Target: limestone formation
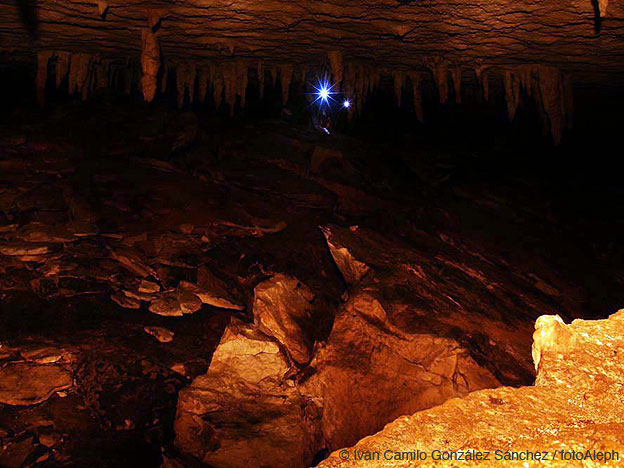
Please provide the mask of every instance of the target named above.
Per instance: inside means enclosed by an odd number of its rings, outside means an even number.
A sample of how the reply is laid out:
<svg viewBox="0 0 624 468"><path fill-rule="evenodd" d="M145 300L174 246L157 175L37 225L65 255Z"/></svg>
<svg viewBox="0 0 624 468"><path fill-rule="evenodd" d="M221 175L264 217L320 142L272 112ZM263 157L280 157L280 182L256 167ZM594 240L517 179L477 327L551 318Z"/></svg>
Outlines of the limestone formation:
<svg viewBox="0 0 624 468"><path fill-rule="evenodd" d="M620 355L624 345L624 310L605 320L590 321L576 320L566 326L559 316L542 316L536 322L533 346L533 355L538 373L534 386L518 388L503 387L475 392L463 398L452 399L440 406L399 418L377 434L364 439L348 451L350 460L341 460L337 453L322 463L320 467L359 466L370 468L385 466L408 467L415 463L407 458L399 458L359 461L353 459L354 450L363 453L390 451L390 455L423 452L428 454L427 459L418 462L418 466L440 466L449 464L434 459L433 454L477 451L490 453L489 461L473 462L477 466L497 466L506 462L494 460L498 450L501 457L547 451L548 457L540 466L566 467L571 466L619 466L624 448L624 408L621 391L624 373L624 361ZM583 458L568 458L574 451ZM529 459L525 466L534 462Z"/></svg>
<svg viewBox="0 0 624 468"><path fill-rule="evenodd" d="M96 0L97 11L100 16L104 20L110 8L107 2L103 0Z"/></svg>
<svg viewBox="0 0 624 468"><path fill-rule="evenodd" d="M194 96L195 84L196 70L194 65L190 63L184 63L178 65L176 69L176 76L177 98L178 108L182 108L184 104L186 95L188 96L189 102L193 103Z"/></svg>
<svg viewBox="0 0 624 468"><path fill-rule="evenodd" d="M431 72L439 94L439 99L441 104L446 104L448 101L448 95L449 91L448 86L448 64L445 60L438 57L425 58L425 64Z"/></svg>
<svg viewBox="0 0 624 468"><path fill-rule="evenodd" d="M535 101L542 114L543 125L546 133L550 133L555 143L560 144L564 130L572 126L573 100L570 79L557 68L534 65L525 65L505 70L504 79L505 93L509 119L512 121L523 96Z"/></svg>
<svg viewBox="0 0 624 468"><path fill-rule="evenodd" d="M56 79L56 87L58 88L65 77L66 77L69 70L70 54L66 52L61 51L56 53L56 67L55 71Z"/></svg>
<svg viewBox="0 0 624 468"><path fill-rule="evenodd" d="M259 95L260 99L263 99L265 90L265 71L262 60L257 62L257 67L256 71L258 82L259 91Z"/></svg>
<svg viewBox="0 0 624 468"><path fill-rule="evenodd" d="M290 91L290 87L292 80L294 68L292 64L285 64L279 66L280 75L280 79L282 91L282 104L286 105L288 102Z"/></svg>
<svg viewBox="0 0 624 468"><path fill-rule="evenodd" d="M313 401L301 394L292 380L287 377L290 365L275 341L251 327L233 319L224 333L214 354L207 374L196 378L190 386L180 392L174 429L176 434L175 443L179 449L212 466L238 468L243 460L247 466L286 468L308 464L312 461L316 448L322 445L318 410Z"/></svg>
<svg viewBox="0 0 624 468"><path fill-rule="evenodd" d="M520 82L518 76L510 71L506 69L504 77L505 93L507 105L508 115L509 119L513 120L519 103L520 95Z"/></svg>
<svg viewBox="0 0 624 468"><path fill-rule="evenodd" d="M285 8L279 3L269 1L260 5L219 2L207 9L198 4L162 4L162 39L168 55L181 59L196 58L198 66L206 59L219 59L233 51L238 56L260 58L275 63L323 63L330 57L343 57L343 63L355 58L392 68L397 62L410 69L421 63L423 57L434 53L465 69L472 68L480 61L487 61L491 66L505 67L520 63L538 63L553 67L566 62L570 72L605 72L614 78L620 73L622 50L620 41L622 26L618 20L623 7L617 2L583 0L564 5L554 0L547 0L538 6L527 0L512 3L497 1L493 4L482 0L472 3L454 1L437 3L415 2L398 2L380 13L381 3L341 2L333 0L321 4L312 1L298 2ZM64 50L74 53L105 54L107 58L138 57L142 43L136 33L143 27L146 6L141 2L122 3L110 0L84 3L73 0L64 4L47 0L37 2L39 17L44 25L37 49ZM2 49L27 52L31 47L28 38L28 28L23 26L17 9L9 3L0 6L0 26L3 36ZM598 16L614 18L613 22L605 21L599 35L591 34L595 2ZM610 69L604 70L603 57L614 57ZM115 13L114 21L110 19L110 11Z"/></svg>
<svg viewBox="0 0 624 468"><path fill-rule="evenodd" d="M384 303L383 292L372 287L355 290L336 318L328 343L320 347L310 365L316 372L302 384L306 393L314 396L323 408L322 427L327 446L333 449L352 444L364 436L378 431L388 422L399 416L440 404L450 398L479 389L495 387L500 383L489 370L480 366L456 340L425 333L410 333L399 325L393 315L402 305Z"/></svg>
<svg viewBox="0 0 624 468"><path fill-rule="evenodd" d="M477 79L480 83L482 88L484 101L489 101L489 74L488 69L482 66L480 66L475 69L475 74Z"/></svg>
<svg viewBox="0 0 624 468"><path fill-rule="evenodd" d="M413 104L415 113L417 118L420 123L424 123L424 114L423 105L421 84L422 80L422 75L419 73L411 72L409 76L411 83L413 95Z"/></svg>
<svg viewBox="0 0 624 468"><path fill-rule="evenodd" d="M451 77L453 82L455 97L455 101L457 104L461 103L461 89L462 73L461 69L455 68L451 70Z"/></svg>
<svg viewBox="0 0 624 468"><path fill-rule="evenodd" d="M160 66L160 49L156 35L150 28L142 31L141 65L143 74L141 78L141 87L144 99L148 102L153 100L157 87L157 76Z"/></svg>
<svg viewBox="0 0 624 468"><path fill-rule="evenodd" d="M397 107L401 107L403 89L405 78L405 74L401 71L395 71L392 73L394 85L394 92L396 100Z"/></svg>
<svg viewBox="0 0 624 468"><path fill-rule="evenodd" d="M44 106L45 94L45 88L47 76L48 63L53 54L49 51L40 51L37 55L36 89L37 95L37 100L40 106Z"/></svg>
<svg viewBox="0 0 624 468"><path fill-rule="evenodd" d="M209 84L210 76L210 72L207 68L203 67L199 69L198 76L198 85L199 101L205 104L206 102L207 95Z"/></svg>
<svg viewBox="0 0 624 468"><path fill-rule="evenodd" d="M315 296L307 287L295 278L282 274L278 274L257 285L254 290L254 301L253 306L254 322L260 331L276 339L291 360L300 365L306 364L311 360L312 343L308 334L312 324L312 302Z"/></svg>
<svg viewBox="0 0 624 468"><path fill-rule="evenodd" d="M70 94L78 94L83 100L86 99L88 89L88 81L90 68L92 59L91 55L83 53L78 53L76 54L72 54L70 61L69 76L69 90Z"/></svg>
<svg viewBox="0 0 624 468"><path fill-rule="evenodd" d="M344 64L343 63L343 55L341 51L335 51L337 50L328 52L328 56L333 79L333 83L335 84L336 90L339 90L343 79Z"/></svg>

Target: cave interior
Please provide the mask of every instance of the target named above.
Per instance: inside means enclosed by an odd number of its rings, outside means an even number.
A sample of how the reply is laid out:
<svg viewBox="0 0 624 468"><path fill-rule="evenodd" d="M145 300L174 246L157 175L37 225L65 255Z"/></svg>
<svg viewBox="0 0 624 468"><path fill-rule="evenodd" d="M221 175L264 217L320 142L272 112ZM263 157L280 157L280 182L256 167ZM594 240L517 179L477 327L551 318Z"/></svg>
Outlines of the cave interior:
<svg viewBox="0 0 624 468"><path fill-rule="evenodd" d="M458 466L433 454L468 449L517 451L562 450L551 466L574 466L563 450L606 450L624 458L624 318L618 310L624 303L624 217L621 137L624 102L624 2L617 0L361 0L252 1L5 0L0 5L0 467L338 467L413 466L414 460L382 459L388 453L423 453L419 466ZM496 460L478 466L511 466Z"/></svg>

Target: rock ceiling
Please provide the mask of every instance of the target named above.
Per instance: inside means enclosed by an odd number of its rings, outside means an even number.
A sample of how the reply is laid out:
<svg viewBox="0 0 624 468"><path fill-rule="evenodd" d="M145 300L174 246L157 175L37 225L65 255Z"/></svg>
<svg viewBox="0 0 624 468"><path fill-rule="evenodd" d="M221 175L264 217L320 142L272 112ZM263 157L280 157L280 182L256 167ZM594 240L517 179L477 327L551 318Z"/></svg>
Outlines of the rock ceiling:
<svg viewBox="0 0 624 468"><path fill-rule="evenodd" d="M327 53L334 50L342 53L347 61L367 61L391 69L424 70L431 61L443 61L454 67L473 70L481 67L535 64L554 66L590 82L595 82L606 75L611 83L624 69L624 6L620 1L596 0L524 0L516 1L408 0L320 1L308 0L297 2L272 0L260 2L248 0L181 1L97 0L92 2L44 0L33 2L19 0L0 4L0 51L22 54L43 49L95 54L114 59L138 58L142 45L142 33L150 24L156 32L163 56L172 60L195 60L232 57L258 59L271 63L319 64L326 61Z"/></svg>

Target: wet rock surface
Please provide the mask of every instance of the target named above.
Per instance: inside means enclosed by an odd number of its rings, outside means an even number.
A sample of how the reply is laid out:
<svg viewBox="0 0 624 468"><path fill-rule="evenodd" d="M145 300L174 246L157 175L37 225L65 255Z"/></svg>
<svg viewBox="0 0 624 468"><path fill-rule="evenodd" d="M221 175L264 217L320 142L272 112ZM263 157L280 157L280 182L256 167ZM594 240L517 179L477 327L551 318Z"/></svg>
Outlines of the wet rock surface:
<svg viewBox="0 0 624 468"><path fill-rule="evenodd" d="M600 466L617 466L622 462L615 459L577 460L564 459L560 453L595 451L613 455L612 450L621 453L624 448L624 401L621 393L624 365L620 352L624 343L624 311L620 311L607 319L594 321L576 320L566 326L559 316L542 316L536 321L533 345L533 354L537 371L536 385L519 388L506 387L475 392L463 398L452 399L440 406L397 419L378 433L363 440L348 451L351 456L356 449L362 453L391 451L391 460L341 460L337 453L319 465L325 467L350 466L413 466L414 461L392 457L394 453L423 451L429 454L428 460L418 462L419 466L448 466L453 462L432 460L431 451L447 452L472 450L492 453L490 461L475 462L476 466L493 466L495 450L502 452L547 451L550 457L540 464L547 466L584 466L591 463Z"/></svg>
<svg viewBox="0 0 624 468"><path fill-rule="evenodd" d="M323 453L349 445L398 418L483 388L532 384L531 335L535 319L542 314L560 314L566 319L605 312L607 296L620 300L618 228L590 233L592 209L572 215L555 203L546 210L509 178L487 191L471 180L447 181L460 163L451 158L412 160L397 148L390 170L387 148L370 148L344 136L328 139L302 127L274 122L223 127L167 111L127 106L127 113L112 112L104 100L93 108L110 119L106 128L77 109L66 108L9 130L0 147L0 373L0 436L3 442L0 464L8 466L181 466L205 463L219 467L248 456L258 466L297 466L319 461ZM315 147L333 147L333 156L314 159ZM601 265L586 282L586 272L598 257ZM30 383L16 391L15 381ZM591 206L620 209L601 202Z"/></svg>

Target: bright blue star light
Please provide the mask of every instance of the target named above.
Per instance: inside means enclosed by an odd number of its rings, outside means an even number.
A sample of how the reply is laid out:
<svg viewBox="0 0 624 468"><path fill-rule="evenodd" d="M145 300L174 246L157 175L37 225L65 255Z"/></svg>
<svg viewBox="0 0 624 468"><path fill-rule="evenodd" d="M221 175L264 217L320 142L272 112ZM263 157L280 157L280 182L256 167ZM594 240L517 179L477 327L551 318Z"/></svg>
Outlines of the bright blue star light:
<svg viewBox="0 0 624 468"><path fill-rule="evenodd" d="M343 107L346 109L349 109L351 105L351 102L347 99L345 99L343 103Z"/></svg>
<svg viewBox="0 0 624 468"><path fill-rule="evenodd" d="M321 105L324 104L329 104L329 100L333 100L332 95L334 95L333 88L326 79L325 79L320 82L318 86L313 86L315 91L316 97L315 102L320 101Z"/></svg>

